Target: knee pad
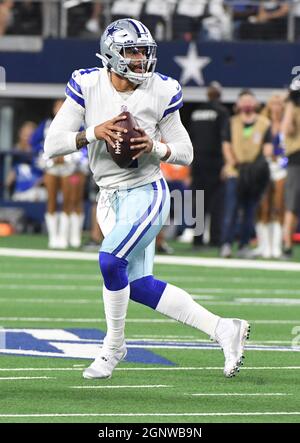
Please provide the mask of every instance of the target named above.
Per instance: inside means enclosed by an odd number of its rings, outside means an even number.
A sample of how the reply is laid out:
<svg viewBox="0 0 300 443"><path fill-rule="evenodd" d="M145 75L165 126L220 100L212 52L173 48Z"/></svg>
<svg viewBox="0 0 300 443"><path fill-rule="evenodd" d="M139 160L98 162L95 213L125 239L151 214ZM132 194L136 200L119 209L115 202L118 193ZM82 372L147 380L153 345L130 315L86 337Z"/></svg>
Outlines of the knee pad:
<svg viewBox="0 0 300 443"><path fill-rule="evenodd" d="M152 276L147 276L136 280L130 283L130 299L134 301L150 307L155 310L159 302L162 294L164 291L167 283L156 279Z"/></svg>
<svg viewBox="0 0 300 443"><path fill-rule="evenodd" d="M99 263L101 271L103 276L104 282L105 287L109 290L116 291L125 288L128 284L127 267L128 263L126 259L116 257L112 254L104 252L99 252Z"/></svg>

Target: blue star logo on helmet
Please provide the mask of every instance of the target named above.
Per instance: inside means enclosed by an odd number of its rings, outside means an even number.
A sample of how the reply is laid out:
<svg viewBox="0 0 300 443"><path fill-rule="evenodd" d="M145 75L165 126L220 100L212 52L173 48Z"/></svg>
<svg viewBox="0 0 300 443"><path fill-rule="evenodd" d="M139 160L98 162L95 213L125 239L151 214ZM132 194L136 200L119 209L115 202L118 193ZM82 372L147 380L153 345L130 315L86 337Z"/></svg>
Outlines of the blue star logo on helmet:
<svg viewBox="0 0 300 443"><path fill-rule="evenodd" d="M107 36L112 36L116 31L121 30L121 29L114 25L110 27L107 30Z"/></svg>

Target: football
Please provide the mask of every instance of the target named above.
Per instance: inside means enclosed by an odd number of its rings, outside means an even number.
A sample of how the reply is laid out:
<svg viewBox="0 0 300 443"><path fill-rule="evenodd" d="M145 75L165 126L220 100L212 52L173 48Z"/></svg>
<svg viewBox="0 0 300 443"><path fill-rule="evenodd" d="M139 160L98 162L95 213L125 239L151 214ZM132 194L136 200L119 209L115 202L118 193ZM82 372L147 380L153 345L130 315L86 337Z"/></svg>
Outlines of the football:
<svg viewBox="0 0 300 443"><path fill-rule="evenodd" d="M120 168L125 168L129 167L132 162L132 158L140 151L138 150L130 150L131 143L129 139L142 136L141 134L133 128L138 126L133 116L130 112L126 111L119 114L128 116L125 120L117 121L116 125L127 129L127 133L122 133L121 136L124 142L115 141L114 148L106 142L107 148L112 158L115 162Z"/></svg>

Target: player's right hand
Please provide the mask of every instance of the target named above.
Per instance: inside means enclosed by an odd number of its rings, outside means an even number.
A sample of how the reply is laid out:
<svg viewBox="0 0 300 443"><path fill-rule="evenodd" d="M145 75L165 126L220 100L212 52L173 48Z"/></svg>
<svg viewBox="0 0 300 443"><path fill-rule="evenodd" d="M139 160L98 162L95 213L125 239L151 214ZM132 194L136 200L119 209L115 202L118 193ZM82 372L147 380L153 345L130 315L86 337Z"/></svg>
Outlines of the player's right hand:
<svg viewBox="0 0 300 443"><path fill-rule="evenodd" d="M128 130L117 125L117 122L120 121L125 120L127 117L123 115L121 117L120 115L99 125L94 128L95 135L98 140L104 140L108 143L109 143L113 148L116 140L117 142L117 140L121 142L123 141L122 137L122 133L126 133L127 131Z"/></svg>

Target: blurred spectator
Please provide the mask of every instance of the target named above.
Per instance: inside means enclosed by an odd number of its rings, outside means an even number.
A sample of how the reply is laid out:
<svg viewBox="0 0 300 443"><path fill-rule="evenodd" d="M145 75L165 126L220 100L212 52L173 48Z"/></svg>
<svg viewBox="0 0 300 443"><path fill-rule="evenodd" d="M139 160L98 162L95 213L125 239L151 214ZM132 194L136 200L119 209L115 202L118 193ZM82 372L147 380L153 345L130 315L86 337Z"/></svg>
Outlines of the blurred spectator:
<svg viewBox="0 0 300 443"><path fill-rule="evenodd" d="M100 36L104 18L102 13L103 11L103 4L100 2L90 2L74 1L70 0L65 2L64 6L68 11L68 26L67 35L74 37L85 37L89 38L94 35L94 36L99 37Z"/></svg>
<svg viewBox="0 0 300 443"><path fill-rule="evenodd" d="M296 228L297 222L300 212L300 87L299 80L295 80L291 86L288 101L285 110L282 126L282 131L284 138L285 151L288 161L285 195L285 202L286 210L284 218L284 258L288 259L292 257L292 238Z"/></svg>
<svg viewBox="0 0 300 443"><path fill-rule="evenodd" d="M220 245L221 235L223 192L223 183L221 179L221 171L223 166L222 143L222 136L225 124L228 124L229 115L228 111L221 103L222 90L221 85L217 82L212 82L207 89L207 94L208 102L199 104L196 109L192 112L190 121L189 132L194 148L194 159L192 165L192 187L194 194L196 190L204 190L204 202L205 218L210 217L210 232L209 236L211 245ZM194 247L201 246L203 241L202 236L196 236L194 239Z"/></svg>
<svg viewBox="0 0 300 443"><path fill-rule="evenodd" d="M20 2L15 2L13 13L14 13L13 22L10 33L14 34L27 35L41 35L42 31L42 10L41 3L28 0Z"/></svg>
<svg viewBox="0 0 300 443"><path fill-rule="evenodd" d="M36 127L35 123L30 121L26 121L28 122L23 123L19 130L18 135L18 139L15 146L15 149L24 152L31 152L30 138Z"/></svg>
<svg viewBox="0 0 300 443"><path fill-rule="evenodd" d="M112 20L116 20L122 18L130 17L138 19L139 18L141 14L144 1L145 0L114 0L114 1L111 8L111 12Z"/></svg>
<svg viewBox="0 0 300 443"><path fill-rule="evenodd" d="M93 2L91 15L85 26L88 31L95 34L100 35L101 33L100 20L102 12L102 4L100 3L94 3Z"/></svg>
<svg viewBox="0 0 300 443"><path fill-rule="evenodd" d="M232 256L232 245L235 238L236 222L239 209L241 216L238 257L243 258L251 257L252 253L248 248L256 210L260 198L269 180L269 168L264 156L271 157L273 149L270 123L267 118L257 113L258 104L253 94L249 91L243 91L238 98L237 105L238 114L231 118L223 137L223 149L225 164L223 170L223 174L225 181L224 215L223 226L221 256L225 258Z"/></svg>
<svg viewBox="0 0 300 443"><path fill-rule="evenodd" d="M241 24L246 22L250 16L256 16L258 12L258 4L251 4L251 0L247 4L243 3L237 4L235 0L225 0L225 3L229 8L230 13L233 20L232 26L233 26L233 38L239 38L239 31Z"/></svg>
<svg viewBox="0 0 300 443"><path fill-rule="evenodd" d="M261 113L271 121L271 127L273 150L273 154L270 163L271 180L259 206L258 211L258 220L256 226L256 230L258 246L254 254L265 258L280 258L282 254L282 229L284 213L284 190L287 172L287 159L284 155L284 150L282 142L281 126L284 112L284 98L280 95L274 94L270 99Z"/></svg>
<svg viewBox="0 0 300 443"><path fill-rule="evenodd" d="M173 12L176 5L176 0L167 0L163 2L160 0L149 0L145 2L140 19L143 24L150 30L155 40L159 41L167 38L167 27L170 20Z"/></svg>
<svg viewBox="0 0 300 443"><path fill-rule="evenodd" d="M171 217L173 220L173 224L174 230L173 234L174 238L179 237L179 241L184 242L191 242L193 238L193 230L186 225L186 218L184 213L184 209L188 210L189 206L190 208L189 213L192 214L192 202L189 198L190 194L184 191L190 190L191 181L190 170L190 166L174 165L175 164L161 163L161 169L166 180L170 191L173 197L171 200Z"/></svg>
<svg viewBox="0 0 300 443"><path fill-rule="evenodd" d="M0 0L0 36L6 34L6 32L10 25L12 20L12 9L14 5L14 2L9 0Z"/></svg>
<svg viewBox="0 0 300 443"><path fill-rule="evenodd" d="M12 170L8 173L5 184L12 196L12 201L45 201L47 196L45 190L41 185L43 181L43 172L38 168L37 168L32 160L32 149L30 144L30 140L36 126L33 122L27 121L21 127L18 134L18 139L14 149L15 153L20 152L21 155L14 158Z"/></svg>
<svg viewBox="0 0 300 443"><path fill-rule="evenodd" d="M287 20L289 11L289 7L288 3L283 3L279 0L270 0L268 1L264 1L259 7L257 15L249 17L247 22L241 25L240 30L240 39L283 40L287 38Z"/></svg>
<svg viewBox="0 0 300 443"><path fill-rule="evenodd" d="M182 39L182 38L186 41L190 41L197 38L198 34L201 30L201 19L205 16L207 3L207 0L199 0L196 4L194 0L178 0L178 4L173 15L172 19L173 39Z"/></svg>
<svg viewBox="0 0 300 443"><path fill-rule="evenodd" d="M223 40L229 40L231 37L231 17L229 13L225 7L224 0L210 0L207 5L207 16L202 21L203 32L201 34L204 39L209 40L214 40L218 41Z"/></svg>
<svg viewBox="0 0 300 443"><path fill-rule="evenodd" d="M295 27L295 41L299 41L300 37L300 0L293 0L293 3L291 7L293 9L291 9L294 17L295 23L294 21Z"/></svg>

